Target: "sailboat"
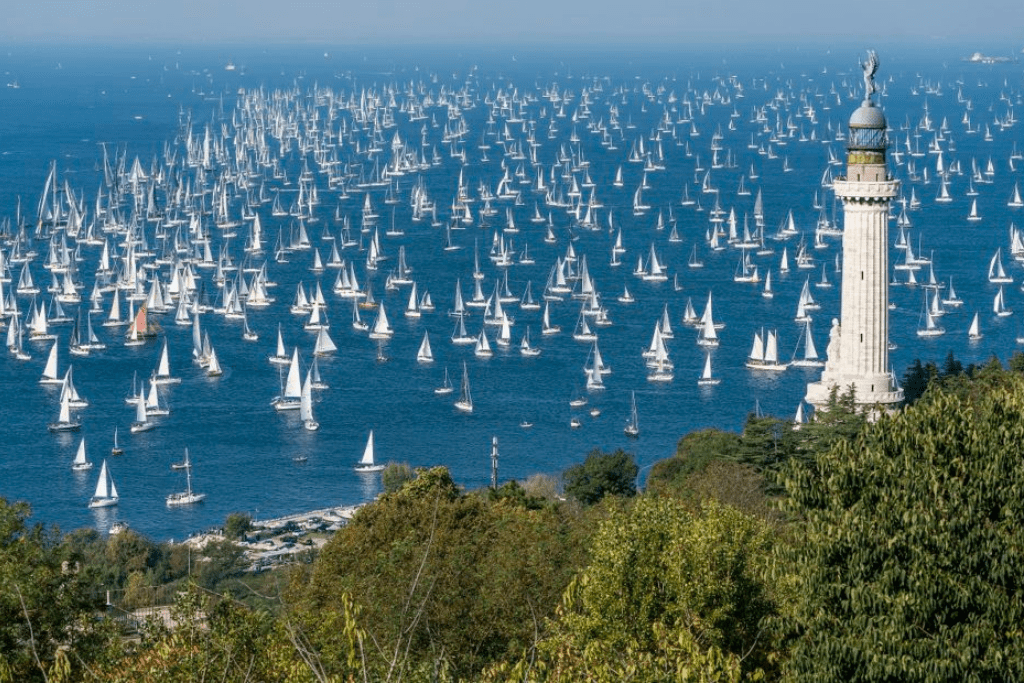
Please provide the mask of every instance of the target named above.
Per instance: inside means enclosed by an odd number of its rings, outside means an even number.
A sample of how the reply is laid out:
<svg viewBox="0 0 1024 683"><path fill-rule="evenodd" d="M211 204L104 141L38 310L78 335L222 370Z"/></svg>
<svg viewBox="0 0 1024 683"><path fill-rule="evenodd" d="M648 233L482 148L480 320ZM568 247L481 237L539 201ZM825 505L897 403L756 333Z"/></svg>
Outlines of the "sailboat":
<svg viewBox="0 0 1024 683"><path fill-rule="evenodd" d="M458 345L463 345L476 344L477 338L469 335L465 326L464 315L460 314L451 338L452 343Z"/></svg>
<svg viewBox="0 0 1024 683"><path fill-rule="evenodd" d="M156 384L176 384L181 382L181 378L171 376L169 368L168 347L167 339L165 339L157 369L153 377L152 382Z"/></svg>
<svg viewBox="0 0 1024 683"><path fill-rule="evenodd" d="M133 434L151 430L157 425L148 419L147 406L147 402L140 392L139 400L136 403L136 419L131 425L130 430Z"/></svg>
<svg viewBox="0 0 1024 683"><path fill-rule="evenodd" d="M793 358L790 364L797 367L824 367L825 363L819 357L813 339L810 320L806 320L803 331ZM803 356L800 358L797 357L801 346L803 347Z"/></svg>
<svg viewBox="0 0 1024 683"><path fill-rule="evenodd" d="M119 446L118 439L118 429L116 426L115 429L112 448L111 449L111 455L117 456L123 454L123 449Z"/></svg>
<svg viewBox="0 0 1024 683"><path fill-rule="evenodd" d="M977 199L973 199L971 208L967 220L971 222L977 222L982 220L982 219L978 212L977 203Z"/></svg>
<svg viewBox="0 0 1024 683"><path fill-rule="evenodd" d="M593 391L602 390L605 388L603 381L600 367L595 359L591 367L586 369L587 378L586 383L586 387L588 391Z"/></svg>
<svg viewBox="0 0 1024 683"><path fill-rule="evenodd" d="M39 381L42 384L63 384L64 380L63 377L59 376L57 371L58 365L58 343L60 342L55 341L49 353L47 362L45 366L41 377Z"/></svg>
<svg viewBox="0 0 1024 683"><path fill-rule="evenodd" d="M486 327L482 327L475 344L474 353L477 357L485 358L489 358L493 356L493 351L490 345L486 332Z"/></svg>
<svg viewBox="0 0 1024 683"><path fill-rule="evenodd" d="M434 389L434 393L438 395L445 395L453 393L454 389L450 380L447 368L445 368L444 379L442 385Z"/></svg>
<svg viewBox="0 0 1024 683"><path fill-rule="evenodd" d="M158 385L151 380L149 391L145 399L146 403L147 416L164 416L168 415L170 411L167 407L160 404L159 397L159 392ZM139 400L143 400L141 396Z"/></svg>
<svg viewBox="0 0 1024 683"><path fill-rule="evenodd" d="M243 315L242 319L243 325L243 331L242 336L244 340L253 342L258 341L259 337L257 333L251 329L248 323L247 312L247 308L243 310Z"/></svg>
<svg viewBox="0 0 1024 683"><path fill-rule="evenodd" d="M374 437L373 430L371 430L361 459L354 469L358 472L363 473L368 473L380 471L384 469L384 465L375 463Z"/></svg>
<svg viewBox="0 0 1024 683"><path fill-rule="evenodd" d="M549 336L560 333L562 328L558 325L551 325L549 305L551 303L546 300L542 317L542 335Z"/></svg>
<svg viewBox="0 0 1024 683"><path fill-rule="evenodd" d="M979 316L977 312L975 313L968 332L968 337L971 341L975 341L981 339L983 335L980 331L979 320Z"/></svg>
<svg viewBox="0 0 1024 683"><path fill-rule="evenodd" d="M1024 207L1024 203L1021 196L1018 183L1015 182L1013 191L1010 200L1008 201L1007 206L1014 208Z"/></svg>
<svg viewBox="0 0 1024 683"><path fill-rule="evenodd" d="M713 319L713 312L712 297L709 291L709 296L699 323L699 330L697 343L702 346L710 347L719 346L719 341L717 334L717 330L720 326L715 323Z"/></svg>
<svg viewBox="0 0 1024 683"><path fill-rule="evenodd" d="M48 425L48 429L53 432L72 431L79 431L82 422L72 419L70 412L70 404L71 398L70 393L65 391L61 396L59 417L57 421Z"/></svg>
<svg viewBox="0 0 1024 683"><path fill-rule="evenodd" d="M278 328L277 341L277 345L275 353L267 358L271 364L286 365L290 363L291 357L287 354L283 339L281 325L279 322Z"/></svg>
<svg viewBox="0 0 1024 683"><path fill-rule="evenodd" d="M698 386L712 386L720 383L720 378L714 377L712 372L711 354L709 350L706 354L705 362L701 376L698 379Z"/></svg>
<svg viewBox="0 0 1024 683"><path fill-rule="evenodd" d="M98 481L93 495L88 504L88 508L96 508L107 507L117 505L119 499L116 487L108 469L106 460L104 459L101 468Z"/></svg>
<svg viewBox="0 0 1024 683"><path fill-rule="evenodd" d="M215 349L211 346L209 351L208 362L206 370L209 377L217 377L222 376L223 372L216 354Z"/></svg>
<svg viewBox="0 0 1024 683"><path fill-rule="evenodd" d="M469 413L473 413L473 403L470 391L470 387L466 363L464 361L463 366L463 370L460 396L454 405L456 409L462 412Z"/></svg>
<svg viewBox="0 0 1024 683"><path fill-rule="evenodd" d="M1001 285L998 291L994 298L993 309L994 314L999 317L1006 317L1012 314L1012 311L1005 306L1004 293Z"/></svg>
<svg viewBox="0 0 1024 683"><path fill-rule="evenodd" d="M274 398L271 402L275 409L279 411L299 409L302 389L300 376L298 351L296 347L293 351L286 380L282 394Z"/></svg>
<svg viewBox="0 0 1024 683"><path fill-rule="evenodd" d="M928 305L927 293L925 293L924 303L922 317L923 325L918 327L917 335L921 337L936 337L945 333L945 329L937 325Z"/></svg>
<svg viewBox="0 0 1024 683"><path fill-rule="evenodd" d="M949 286L946 295L942 300L943 306L952 307L958 307L963 305L963 300L958 297L953 287L952 278L950 278Z"/></svg>
<svg viewBox="0 0 1024 683"><path fill-rule="evenodd" d="M144 303L139 309L125 336L125 346L139 346L145 344L146 339L156 336L156 328L153 324L148 322L147 313L147 304Z"/></svg>
<svg viewBox="0 0 1024 683"><path fill-rule="evenodd" d="M532 346L530 342L530 332L529 327L527 327L522 338L520 345L520 354L525 357L535 357L541 355L541 349Z"/></svg>
<svg viewBox="0 0 1024 683"><path fill-rule="evenodd" d="M180 467L172 464L172 468L180 469L184 469L186 473L186 480L187 484L186 491L169 494L166 498L166 504L169 506L176 506L187 505L200 502L205 499L206 494L196 493L192 490L191 477L191 473L192 465L189 456L189 452L186 447L184 460Z"/></svg>
<svg viewBox="0 0 1024 683"><path fill-rule="evenodd" d="M369 335L370 339L388 339L394 334L393 330L390 326L382 300L378 307L377 315L374 323Z"/></svg>
<svg viewBox="0 0 1024 683"><path fill-rule="evenodd" d="M72 464L72 469L75 471L84 471L92 468L93 464L87 460L85 441L84 436L80 442L75 458Z"/></svg>
<svg viewBox="0 0 1024 683"><path fill-rule="evenodd" d="M359 306L356 300L353 298L352 311L352 327L359 331L366 331L369 329L369 325L361 319L359 311Z"/></svg>
<svg viewBox="0 0 1024 683"><path fill-rule="evenodd" d="M314 349L314 356L325 356L335 352L337 348L335 344L329 335L326 328L321 327L318 331Z"/></svg>
<svg viewBox="0 0 1024 683"><path fill-rule="evenodd" d="M307 431L317 431L320 425L315 420L312 409L312 368L310 368L303 383L300 398L300 419L302 420L303 426Z"/></svg>
<svg viewBox="0 0 1024 683"><path fill-rule="evenodd" d="M787 368L788 364L778 362L777 338L775 331L768 331L766 337L762 338L761 333L755 332L752 349L745 366L749 368L760 370L781 371Z"/></svg>
<svg viewBox="0 0 1024 683"><path fill-rule="evenodd" d="M424 335L417 353L417 362L423 364L432 363L434 359L429 339L429 334L425 329Z"/></svg>
<svg viewBox="0 0 1024 683"><path fill-rule="evenodd" d="M638 416L635 395L635 391L631 391L631 408L630 417L624 429L624 435L635 438L639 436Z"/></svg>
<svg viewBox="0 0 1024 683"><path fill-rule="evenodd" d="M988 278L989 282L998 284L1009 283L1013 281L1012 277L1009 277L1005 271L1001 258L1001 246L996 252L990 261L988 273Z"/></svg>

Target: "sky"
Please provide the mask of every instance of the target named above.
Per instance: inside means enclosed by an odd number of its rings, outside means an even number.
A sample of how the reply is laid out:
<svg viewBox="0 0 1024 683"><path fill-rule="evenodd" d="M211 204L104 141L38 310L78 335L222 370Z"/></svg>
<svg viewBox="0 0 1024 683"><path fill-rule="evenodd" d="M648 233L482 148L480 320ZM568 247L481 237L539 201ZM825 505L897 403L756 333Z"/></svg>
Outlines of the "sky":
<svg viewBox="0 0 1024 683"><path fill-rule="evenodd" d="M263 0L0 0L0 41L7 43L48 42L222 44L297 43L399 45L545 44L599 48L605 45L668 45L682 47L722 43L873 43L906 40L916 43L948 41L963 44L1014 46L1024 44L1024 16L1019 0L973 0L968 3L945 0L858 0L848 3L823 0L536 0Z"/></svg>

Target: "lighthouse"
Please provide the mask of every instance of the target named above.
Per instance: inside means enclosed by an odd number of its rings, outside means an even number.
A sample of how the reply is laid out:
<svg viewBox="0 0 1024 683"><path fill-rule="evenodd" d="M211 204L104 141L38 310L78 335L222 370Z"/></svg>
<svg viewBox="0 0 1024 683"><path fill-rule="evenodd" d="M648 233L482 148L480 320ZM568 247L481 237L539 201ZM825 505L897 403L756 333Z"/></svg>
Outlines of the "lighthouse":
<svg viewBox="0 0 1024 683"><path fill-rule="evenodd" d="M819 409L827 405L831 391L836 386L841 395L853 387L855 403L867 410L879 407L884 410L893 408L903 400L902 390L897 386L888 360L888 219L891 200L898 196L899 182L890 176L886 163L886 118L871 98L875 91L874 76L879 65L875 52L869 52L867 61L863 64L865 96L861 106L853 112L849 122L846 175L833 181L834 194L843 204L843 270L841 294L841 319L833 319L827 351L827 360L820 381L808 384L806 401Z"/></svg>

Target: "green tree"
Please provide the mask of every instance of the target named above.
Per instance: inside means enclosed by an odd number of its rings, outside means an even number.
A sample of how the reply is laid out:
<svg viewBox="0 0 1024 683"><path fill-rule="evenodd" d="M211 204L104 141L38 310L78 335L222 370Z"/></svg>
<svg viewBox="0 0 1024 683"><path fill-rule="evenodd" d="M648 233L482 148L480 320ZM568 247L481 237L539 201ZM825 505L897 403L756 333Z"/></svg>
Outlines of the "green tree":
<svg viewBox="0 0 1024 683"><path fill-rule="evenodd" d="M906 405L912 405L923 396L933 378L937 376L937 369L934 365L930 363L926 366L922 365L921 359L916 359L904 374L902 380L902 385Z"/></svg>
<svg viewBox="0 0 1024 683"><path fill-rule="evenodd" d="M362 509L325 545L311 568L295 574L288 593L291 619L328 675L344 674L347 638L340 629L339 600L348 595L359 613L358 624L367 636L359 651L370 680L417 676L437 670L470 680L486 665L516 655L532 644L546 616L550 616L573 573L582 565L587 538L576 524L575 507L546 505L536 510L520 503L526 498L520 487L507 484L494 495L461 495L445 468L422 470L398 492L384 495Z"/></svg>
<svg viewBox="0 0 1024 683"><path fill-rule="evenodd" d="M965 371L962 363L955 358L954 352L950 350L945 359L939 375L942 378L955 377L964 374Z"/></svg>
<svg viewBox="0 0 1024 683"><path fill-rule="evenodd" d="M82 571L81 558L60 546L58 532L40 525L28 526L30 507L24 503L10 503L0 496L0 681L30 681L68 677L81 661L90 661L107 633L87 617L99 604L89 595L88 582ZM74 664L57 648L65 648L78 654Z"/></svg>
<svg viewBox="0 0 1024 683"><path fill-rule="evenodd" d="M1013 353L1008 362L1008 369L1019 374L1024 374L1024 354L1018 351Z"/></svg>
<svg viewBox="0 0 1024 683"><path fill-rule="evenodd" d="M694 513L678 499L643 495L630 510L617 513L603 524L592 545L592 561L567 589L557 619L550 623L550 631L533 656L525 657L518 665L492 672L494 678L511 677L558 682L620 680L651 681L737 681L743 676L755 677L775 671L774 642L766 630L767 621L777 610L766 579L773 571L772 535L764 523L711 501Z"/></svg>
<svg viewBox="0 0 1024 683"><path fill-rule="evenodd" d="M752 465L762 471L775 470L780 463L784 462L793 454L792 427L790 422L771 416L760 417L750 412L744 427L736 459Z"/></svg>
<svg viewBox="0 0 1024 683"><path fill-rule="evenodd" d="M225 521L224 528L224 537L230 540L242 540L252 527L252 517L246 513L230 513Z"/></svg>
<svg viewBox="0 0 1024 683"><path fill-rule="evenodd" d="M1024 680L1024 595L1020 577L1024 575L1024 464L1024 376L988 368L973 381L970 391L952 391L940 386L895 417L885 416L854 439L838 441L811 466L797 464L789 474L787 485L794 511L801 517L802 544L797 545L791 560L799 577L793 615L791 677L800 681L905 681Z"/></svg>
<svg viewBox="0 0 1024 683"><path fill-rule="evenodd" d="M687 482L693 474L701 472L712 462L724 460L734 461L740 446L740 436L732 432L711 428L688 433L679 440L674 456L657 462L651 469L647 482L647 491L654 493L683 496L692 494Z"/></svg>
<svg viewBox="0 0 1024 683"><path fill-rule="evenodd" d="M614 495L630 497L636 495L636 478L639 470L632 455L619 449L612 453L604 453L596 449L589 453L584 462L568 468L563 474L565 494L585 504L594 504L607 495Z"/></svg>
<svg viewBox="0 0 1024 683"><path fill-rule="evenodd" d="M856 404L854 388L851 386L841 393L838 387L832 387L826 407L815 411L813 420L791 433L795 458L812 463L816 455L827 450L838 442L849 442L861 435L868 424L868 417L864 410Z"/></svg>
<svg viewBox="0 0 1024 683"><path fill-rule="evenodd" d="M528 509L541 509L546 504L544 499L529 495L523 487L514 479L503 484L496 489L486 488L488 499L495 502L499 501L503 501L509 504Z"/></svg>
<svg viewBox="0 0 1024 683"><path fill-rule="evenodd" d="M237 602L206 594L194 584L188 584L173 609L174 629L155 625L144 632L141 642L121 641L117 651L90 671L91 676L83 680L98 680L107 683L190 683L194 681L278 681L311 683L316 679L316 662L305 657L304 643L295 639L284 622L273 618L267 613L249 609ZM342 633L357 637L351 624L339 623ZM357 670L353 663L348 669L349 673Z"/></svg>
<svg viewBox="0 0 1024 683"><path fill-rule="evenodd" d="M549 501L554 501L558 498L559 492L559 481L557 477L547 474L536 473L529 476L522 484L523 488L527 495Z"/></svg>
<svg viewBox="0 0 1024 683"><path fill-rule="evenodd" d="M407 482L411 481L415 478L415 474L412 468L406 463L388 463L385 467L381 474L383 489L385 493L394 493L401 489Z"/></svg>
<svg viewBox="0 0 1024 683"><path fill-rule="evenodd" d="M199 551L193 551L194 555L198 555L193 562L192 574L199 586L209 589L214 589L224 580L238 575L245 570L246 564L242 547L232 541L223 540L209 542Z"/></svg>

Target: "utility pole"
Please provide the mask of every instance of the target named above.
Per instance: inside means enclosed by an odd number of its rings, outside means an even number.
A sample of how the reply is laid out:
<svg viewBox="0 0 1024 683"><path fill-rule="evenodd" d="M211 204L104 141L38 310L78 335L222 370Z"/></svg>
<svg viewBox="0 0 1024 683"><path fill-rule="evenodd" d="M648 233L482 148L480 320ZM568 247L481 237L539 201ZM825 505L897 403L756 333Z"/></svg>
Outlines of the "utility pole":
<svg viewBox="0 0 1024 683"><path fill-rule="evenodd" d="M498 470L498 438L494 435L492 438L491 465L491 488L495 490L497 489Z"/></svg>

